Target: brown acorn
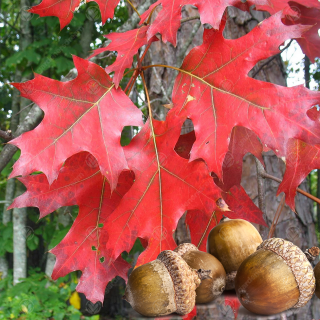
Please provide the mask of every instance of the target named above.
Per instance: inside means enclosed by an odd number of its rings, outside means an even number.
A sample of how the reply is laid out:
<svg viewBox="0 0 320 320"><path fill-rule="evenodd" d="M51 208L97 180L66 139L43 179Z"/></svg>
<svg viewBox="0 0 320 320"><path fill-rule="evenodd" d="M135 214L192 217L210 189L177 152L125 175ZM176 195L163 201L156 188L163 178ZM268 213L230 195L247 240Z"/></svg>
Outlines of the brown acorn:
<svg viewBox="0 0 320 320"><path fill-rule="evenodd" d="M195 270L189 267L179 254L169 250L165 250L158 255L157 259L153 261L140 266L134 269L129 277L125 292L124 299L130 303L134 310L145 316L155 317L169 314L175 312L182 315L190 313L193 309L195 305L196 289L200 284L202 279L208 278L209 271Z"/></svg>
<svg viewBox="0 0 320 320"><path fill-rule="evenodd" d="M209 278L202 281L200 285L196 290L196 303L207 303L212 301L220 295L221 295L225 288L226 280L226 273L221 263L215 257L208 253L200 251L198 249L196 246L190 243L185 243L178 246L174 251L178 253L187 263L191 268L195 269L210 270Z"/></svg>
<svg viewBox="0 0 320 320"><path fill-rule="evenodd" d="M222 264L227 274L226 286L226 290L234 289L234 280L238 269L243 260L256 251L257 246L262 243L262 239L258 231L252 224L245 220L241 219L231 219L225 218L220 221L220 223L211 230L208 238L207 247L207 251L218 259Z"/></svg>
<svg viewBox="0 0 320 320"><path fill-rule="evenodd" d="M297 308L305 305L311 298L315 289L315 279L312 267L305 254L296 246L292 243L283 239L277 238L272 238L264 241L258 248L256 252L251 255L244 260L238 270L235 280L235 287L237 295L242 305L247 309L252 312L265 315L269 315L279 313L291 308Z"/></svg>

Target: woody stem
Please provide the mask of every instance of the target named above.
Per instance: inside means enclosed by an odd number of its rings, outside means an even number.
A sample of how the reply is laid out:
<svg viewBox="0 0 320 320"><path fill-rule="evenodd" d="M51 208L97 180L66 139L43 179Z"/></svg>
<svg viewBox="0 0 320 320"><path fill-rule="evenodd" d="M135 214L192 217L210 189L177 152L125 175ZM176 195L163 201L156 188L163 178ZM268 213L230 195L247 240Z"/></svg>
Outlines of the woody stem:
<svg viewBox="0 0 320 320"><path fill-rule="evenodd" d="M303 190L299 188L297 188L297 192L298 192L303 195L320 204L320 199ZM268 174L265 172L264 171L261 175L265 178L267 178L275 181L281 183L282 181L282 180L278 178Z"/></svg>
<svg viewBox="0 0 320 320"><path fill-rule="evenodd" d="M138 15L140 18L140 15L138 11L134 5L132 4L130 0L126 0L132 8Z"/></svg>

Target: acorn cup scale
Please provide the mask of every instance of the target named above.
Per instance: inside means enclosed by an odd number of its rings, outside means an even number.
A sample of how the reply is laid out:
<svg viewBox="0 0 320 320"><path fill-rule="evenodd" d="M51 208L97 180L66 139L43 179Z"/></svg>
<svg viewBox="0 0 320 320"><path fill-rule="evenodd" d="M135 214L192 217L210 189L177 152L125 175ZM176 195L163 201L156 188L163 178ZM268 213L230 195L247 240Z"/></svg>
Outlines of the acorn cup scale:
<svg viewBox="0 0 320 320"><path fill-rule="evenodd" d="M216 298L221 295L225 288L226 282L226 273L221 263L215 257L208 253L200 251L195 245L189 243L185 243L178 246L174 251L181 255L181 256L187 263L191 268L195 269L210 270L209 274L210 278L203 280L200 285L196 290L196 303L207 303L212 301Z"/></svg>
<svg viewBox="0 0 320 320"><path fill-rule="evenodd" d="M232 219L224 218L220 223L211 230L208 238L207 247L207 251L218 259L222 264L227 274L226 290L234 289L234 278L239 267L243 260L256 251L257 246L262 243L262 239L258 231L252 224L245 220L241 219Z"/></svg>
<svg viewBox="0 0 320 320"><path fill-rule="evenodd" d="M235 280L235 287L237 295L242 305L251 312L259 314L268 315L279 313L291 308L297 308L305 305L312 297L315 287L315 280L312 267L305 254L296 246L290 242L279 238L272 238L264 241L258 248L257 251L244 260L238 270Z"/></svg>
<svg viewBox="0 0 320 320"><path fill-rule="evenodd" d="M187 314L192 311L195 305L196 289L200 284L202 279L208 278L209 271L197 270L191 269L183 259L175 252L169 250L165 250L159 254L156 260L145 264L134 269L129 277L125 292L124 299L130 303L134 310L145 316L153 316L153 317L165 315L175 312L182 315Z"/></svg>

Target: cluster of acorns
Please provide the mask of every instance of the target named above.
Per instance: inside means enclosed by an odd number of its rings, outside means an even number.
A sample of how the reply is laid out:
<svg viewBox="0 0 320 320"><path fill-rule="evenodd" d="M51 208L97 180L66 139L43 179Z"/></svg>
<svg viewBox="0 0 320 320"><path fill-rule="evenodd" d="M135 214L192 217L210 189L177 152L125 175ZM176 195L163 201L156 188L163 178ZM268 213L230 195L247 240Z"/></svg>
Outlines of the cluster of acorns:
<svg viewBox="0 0 320 320"><path fill-rule="evenodd" d="M212 229L208 237L207 248L208 253L200 251L192 244L188 243L180 245L173 251L167 250L160 253L156 260L135 268L129 277L124 297L136 311L145 316L150 316L154 317L174 313L184 315L192 311L196 303L207 303L212 301L216 298L225 290L235 289L241 304L250 311L258 314L269 315L279 313L291 308L297 308L305 305L311 298L315 291L318 298L320 298L320 261L313 271L309 260L314 260L320 251L316 246L303 253L297 246L281 238L273 238L263 241L260 235L253 225L243 219L223 219L217 226Z"/></svg>

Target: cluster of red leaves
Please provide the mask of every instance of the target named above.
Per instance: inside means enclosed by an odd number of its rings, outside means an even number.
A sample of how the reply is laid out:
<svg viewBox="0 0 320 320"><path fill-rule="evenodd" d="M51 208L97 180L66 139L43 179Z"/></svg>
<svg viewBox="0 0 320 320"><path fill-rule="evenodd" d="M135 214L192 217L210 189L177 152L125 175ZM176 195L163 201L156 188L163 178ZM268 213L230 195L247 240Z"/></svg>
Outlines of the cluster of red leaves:
<svg viewBox="0 0 320 320"><path fill-rule="evenodd" d="M117 274L125 279L130 265L121 258L122 251L130 251L136 239L141 238L147 249L139 256L138 265L155 259L162 250L176 248L173 235L180 217L187 211L186 222L190 230L192 242L204 251L208 233L221 219L223 214L231 218L243 218L254 223L265 224L261 212L253 203L240 185L243 156L250 151L262 162L262 151L268 148L287 160L287 170L279 190L287 194L287 203L293 208L296 188L310 170L319 167L318 160L320 137L319 114L313 106L320 103L320 93L311 91L301 86L287 88L249 78L248 73L258 62L280 52L278 48L286 39L298 39L303 49L313 60L319 49L319 37L315 37L320 7L318 0L289 2L285 0L254 0L243 3L239 0L212 1L188 0L159 0L141 16L141 23L147 21L156 6L161 5L161 9L152 23L122 34L113 33L106 36L112 41L108 47L97 50L94 55L110 49L119 52L116 62L104 70L94 63L75 57L74 62L78 72L77 78L68 82L61 82L38 75L33 80L15 85L24 97L36 102L45 112L44 119L37 128L11 141L21 149L21 157L16 163L10 177L21 175L20 180L27 186L27 192L15 200L11 207L35 206L40 209L40 218L63 206L79 205L79 214L68 234L52 252L58 257L52 276L56 278L75 270L83 271L77 290L84 293L92 302L103 301L105 285ZM173 106L165 121L157 121L150 117L146 123L142 123L142 115L118 85L126 68L130 67L139 48L159 39L155 36L160 33L163 41L169 41L175 45L180 22L182 5L192 4L198 6L201 22L211 24L214 28L204 30L203 44L193 49L184 60L176 80L172 96ZM252 4L259 10L268 10L272 15L248 34L236 40L227 40L221 35L225 24L221 22L226 7L232 5L247 11ZM44 16L54 15L59 17L62 28L69 23L80 0L44 0L30 11ZM125 148L120 145L121 130L128 125L141 126L141 130ZM101 10L103 23L112 15L118 0L96 0ZM195 131L180 137L181 126L187 118L193 120ZM314 18L314 26L309 26L310 16ZM113 79L106 73L115 71ZM36 171L44 172L37 175L28 175Z"/></svg>

